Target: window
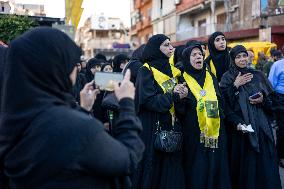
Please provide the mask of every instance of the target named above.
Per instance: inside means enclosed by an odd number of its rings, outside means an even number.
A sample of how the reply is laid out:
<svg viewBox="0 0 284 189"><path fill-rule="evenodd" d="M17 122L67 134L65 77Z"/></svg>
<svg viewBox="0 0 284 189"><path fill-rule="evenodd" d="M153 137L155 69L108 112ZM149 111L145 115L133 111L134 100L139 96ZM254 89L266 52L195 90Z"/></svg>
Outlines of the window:
<svg viewBox="0 0 284 189"><path fill-rule="evenodd" d="M2 12L6 11L5 10L5 8L2 4L1 11Z"/></svg>
<svg viewBox="0 0 284 189"><path fill-rule="evenodd" d="M199 20L198 23L198 36L205 36L206 34L206 19L202 19L204 20Z"/></svg>
<svg viewBox="0 0 284 189"><path fill-rule="evenodd" d="M219 31L224 31L224 28L226 27L224 27L226 23L226 19L227 17L226 13L222 13L222 14L217 15L217 21L216 30Z"/></svg>

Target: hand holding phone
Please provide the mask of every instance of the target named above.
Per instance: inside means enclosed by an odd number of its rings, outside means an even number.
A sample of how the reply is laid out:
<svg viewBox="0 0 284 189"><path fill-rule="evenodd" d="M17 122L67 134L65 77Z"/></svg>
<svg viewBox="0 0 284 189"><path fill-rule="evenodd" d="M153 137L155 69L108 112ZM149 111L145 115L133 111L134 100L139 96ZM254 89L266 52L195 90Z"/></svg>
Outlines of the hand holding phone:
<svg viewBox="0 0 284 189"><path fill-rule="evenodd" d="M125 76L119 87L118 83L115 83L115 94L117 98L119 101L124 98L129 98L134 99L135 93L135 89L134 85L130 80L131 73L129 69L127 69Z"/></svg>
<svg viewBox="0 0 284 189"><path fill-rule="evenodd" d="M261 92L257 92L259 93L256 93L250 96L249 99L250 103L253 104L258 104L263 102L263 94Z"/></svg>
<svg viewBox="0 0 284 189"><path fill-rule="evenodd" d="M254 94L249 97L251 99L256 99L260 97L261 97L261 92L258 92Z"/></svg>
<svg viewBox="0 0 284 189"><path fill-rule="evenodd" d="M121 73L107 72L96 72L95 77L94 77L96 88L97 86L100 90L113 91L114 91L114 87L115 83L120 83L123 79L123 75Z"/></svg>

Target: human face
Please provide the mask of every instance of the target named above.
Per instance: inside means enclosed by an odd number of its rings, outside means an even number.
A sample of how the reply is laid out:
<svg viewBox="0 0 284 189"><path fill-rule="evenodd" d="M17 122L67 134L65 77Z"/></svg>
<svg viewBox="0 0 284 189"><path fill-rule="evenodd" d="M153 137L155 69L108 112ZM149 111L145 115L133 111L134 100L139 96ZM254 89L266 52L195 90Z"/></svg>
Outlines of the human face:
<svg viewBox="0 0 284 189"><path fill-rule="evenodd" d="M79 69L75 66L73 70L69 76L70 79L73 86L75 85L77 76L77 70Z"/></svg>
<svg viewBox="0 0 284 189"><path fill-rule="evenodd" d="M199 48L195 48L191 51L190 58L190 63L195 69L200 70L203 68L203 54Z"/></svg>
<svg viewBox="0 0 284 189"><path fill-rule="evenodd" d="M109 65L106 65L103 70L103 72L113 72L113 68Z"/></svg>
<svg viewBox="0 0 284 189"><path fill-rule="evenodd" d="M77 63L77 68L80 73L82 67L80 63Z"/></svg>
<svg viewBox="0 0 284 189"><path fill-rule="evenodd" d="M173 46L171 44L169 39L166 39L160 46L160 51L163 53L168 57L169 57L173 54L174 50Z"/></svg>
<svg viewBox="0 0 284 189"><path fill-rule="evenodd" d="M238 54L235 58L235 62L236 66L238 66L240 68L246 68L248 63L248 55L244 52L242 52Z"/></svg>
<svg viewBox="0 0 284 189"><path fill-rule="evenodd" d="M120 69L122 69L122 71L127 63L127 60L126 60L120 64Z"/></svg>
<svg viewBox="0 0 284 189"><path fill-rule="evenodd" d="M249 56L248 55L248 60L249 62L253 62L254 58L254 53L251 51L247 51Z"/></svg>
<svg viewBox="0 0 284 189"><path fill-rule="evenodd" d="M214 42L215 48L219 51L224 51L226 48L226 40L224 36L223 35L219 35L215 38Z"/></svg>
<svg viewBox="0 0 284 189"><path fill-rule="evenodd" d="M86 63L86 61L82 61L84 62L81 62L82 68L86 68L87 61Z"/></svg>
<svg viewBox="0 0 284 189"><path fill-rule="evenodd" d="M95 73L101 70L101 66L99 65L97 65L91 68L91 70L92 74L95 75Z"/></svg>

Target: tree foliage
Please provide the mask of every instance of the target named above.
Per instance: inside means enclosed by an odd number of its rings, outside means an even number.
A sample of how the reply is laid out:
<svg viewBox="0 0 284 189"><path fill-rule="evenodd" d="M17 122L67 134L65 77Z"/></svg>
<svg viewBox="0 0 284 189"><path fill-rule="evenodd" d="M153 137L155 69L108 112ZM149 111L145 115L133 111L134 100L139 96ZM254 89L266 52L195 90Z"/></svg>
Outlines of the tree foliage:
<svg viewBox="0 0 284 189"><path fill-rule="evenodd" d="M15 38L31 28L38 26L38 23L30 18L26 16L10 15L1 15L0 18L0 40L6 43L8 43Z"/></svg>

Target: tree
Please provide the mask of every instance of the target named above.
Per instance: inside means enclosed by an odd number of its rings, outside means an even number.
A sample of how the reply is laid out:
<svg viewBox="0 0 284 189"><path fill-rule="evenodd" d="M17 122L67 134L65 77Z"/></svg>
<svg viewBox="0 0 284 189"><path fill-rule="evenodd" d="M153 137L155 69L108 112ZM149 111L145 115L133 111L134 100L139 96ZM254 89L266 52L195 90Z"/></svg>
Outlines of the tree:
<svg viewBox="0 0 284 189"><path fill-rule="evenodd" d="M26 16L10 15L1 15L0 18L0 40L6 43L8 43L12 40L18 36L22 34L26 31L34 27L38 26L38 23L30 18Z"/></svg>

